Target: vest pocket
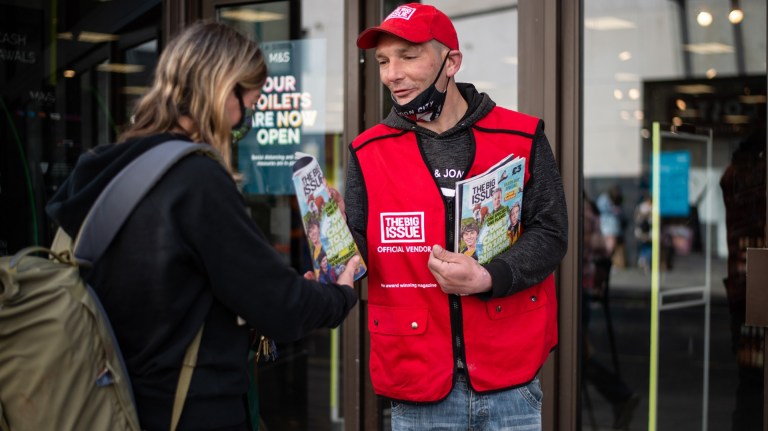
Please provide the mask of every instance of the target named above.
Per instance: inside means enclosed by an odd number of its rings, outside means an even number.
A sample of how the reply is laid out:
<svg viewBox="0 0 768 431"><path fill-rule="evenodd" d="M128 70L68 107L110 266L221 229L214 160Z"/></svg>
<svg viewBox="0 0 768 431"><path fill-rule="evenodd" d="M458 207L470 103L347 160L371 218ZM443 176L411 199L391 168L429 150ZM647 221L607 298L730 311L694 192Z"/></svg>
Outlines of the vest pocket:
<svg viewBox="0 0 768 431"><path fill-rule="evenodd" d="M451 349L450 329L430 320L434 315L430 316L429 307L388 307L368 304L368 326L371 337L369 363L371 379L375 392L380 395L394 399L416 402L432 402L447 396L451 389L453 364Z"/></svg>
<svg viewBox="0 0 768 431"><path fill-rule="evenodd" d="M504 298L491 299L486 304L486 308L488 315L491 320L503 319L543 307L547 304L547 297L542 285L537 285Z"/></svg>
<svg viewBox="0 0 768 431"><path fill-rule="evenodd" d="M427 308L407 308L379 306L368 304L368 327L370 332L375 334L392 335L420 335L425 333L427 328L429 314Z"/></svg>

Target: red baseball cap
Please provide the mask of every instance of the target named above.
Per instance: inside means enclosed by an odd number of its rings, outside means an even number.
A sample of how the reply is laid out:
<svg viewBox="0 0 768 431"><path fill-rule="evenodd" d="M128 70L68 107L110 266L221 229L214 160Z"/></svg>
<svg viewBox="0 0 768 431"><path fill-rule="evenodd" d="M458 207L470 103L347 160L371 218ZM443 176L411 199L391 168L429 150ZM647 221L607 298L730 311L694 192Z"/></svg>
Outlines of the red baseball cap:
<svg viewBox="0 0 768 431"><path fill-rule="evenodd" d="M459 49L458 37L452 22L445 14L433 6L416 3L409 3L398 7L386 17L379 26L368 28L361 33L357 40L357 46L362 49L376 48L378 38L382 32L396 36L412 43L420 44L434 39L453 50Z"/></svg>

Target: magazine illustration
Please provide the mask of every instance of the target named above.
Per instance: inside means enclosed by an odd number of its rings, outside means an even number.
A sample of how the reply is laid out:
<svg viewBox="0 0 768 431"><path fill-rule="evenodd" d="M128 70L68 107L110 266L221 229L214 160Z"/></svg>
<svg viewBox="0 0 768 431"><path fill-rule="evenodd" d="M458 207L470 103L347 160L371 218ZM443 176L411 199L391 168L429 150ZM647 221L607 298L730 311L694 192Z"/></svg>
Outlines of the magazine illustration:
<svg viewBox="0 0 768 431"><path fill-rule="evenodd" d="M456 183L456 218L454 249L474 258L481 264L489 263L493 257L508 250L520 235L521 229L520 223L525 169L525 158L510 155L482 174Z"/></svg>
<svg viewBox="0 0 768 431"><path fill-rule="evenodd" d="M292 177L305 232L309 241L309 245L312 263L317 280L324 283L335 283L339 275L343 272L348 261L353 257L360 254L344 218L336 202L331 198L324 174L317 160L312 155L296 151L296 161L293 166L293 172ZM357 280L365 274L367 268L361 257L361 262L353 278Z"/></svg>

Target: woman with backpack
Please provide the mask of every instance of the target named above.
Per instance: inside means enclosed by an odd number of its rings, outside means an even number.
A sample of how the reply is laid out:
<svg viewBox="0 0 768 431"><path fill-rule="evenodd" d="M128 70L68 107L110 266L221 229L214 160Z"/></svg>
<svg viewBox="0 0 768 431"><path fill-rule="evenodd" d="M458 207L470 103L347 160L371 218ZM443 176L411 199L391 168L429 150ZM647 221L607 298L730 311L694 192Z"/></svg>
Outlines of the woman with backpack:
<svg viewBox="0 0 768 431"><path fill-rule="evenodd" d="M168 430L184 352L203 326L197 362L177 429L186 430L250 430L245 398L248 387L247 364L252 328L277 341L295 341L317 328L338 326L358 300L351 284L359 259L354 259L334 284L327 285L305 278L286 264L248 214L234 178L238 177L231 164L232 139L244 136L250 126L252 111L268 75L263 55L256 43L222 23L202 22L188 27L166 45L159 59L153 85L137 105L132 123L115 144L101 145L83 154L70 176L47 205L47 213L74 239L92 204L109 181L138 156L166 141L179 140L210 145L217 157L194 154L177 161L138 204L100 260L95 263L85 276L102 302L113 327L131 379L142 430Z"/></svg>

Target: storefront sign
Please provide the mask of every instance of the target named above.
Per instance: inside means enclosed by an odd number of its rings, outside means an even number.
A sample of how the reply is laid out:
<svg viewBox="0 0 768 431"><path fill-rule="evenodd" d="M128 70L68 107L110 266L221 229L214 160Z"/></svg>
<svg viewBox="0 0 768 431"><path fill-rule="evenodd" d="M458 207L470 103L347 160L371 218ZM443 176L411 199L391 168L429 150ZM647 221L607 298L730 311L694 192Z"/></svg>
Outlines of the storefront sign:
<svg viewBox="0 0 768 431"><path fill-rule="evenodd" d="M317 157L324 169L325 103L325 40L307 39L303 40L261 43L268 69L268 78L263 88L252 119L254 126L250 132L238 145L238 169L244 176L243 192L251 194L289 195L294 193L291 168L295 160L294 155L297 150Z"/></svg>

